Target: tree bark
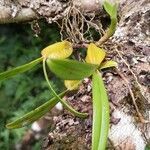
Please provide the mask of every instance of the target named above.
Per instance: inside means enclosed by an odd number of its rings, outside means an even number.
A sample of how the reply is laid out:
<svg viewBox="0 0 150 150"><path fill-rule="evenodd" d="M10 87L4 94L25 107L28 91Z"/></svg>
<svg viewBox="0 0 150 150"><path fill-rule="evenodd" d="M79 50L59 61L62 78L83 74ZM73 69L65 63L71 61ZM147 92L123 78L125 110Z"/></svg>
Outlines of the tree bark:
<svg viewBox="0 0 150 150"><path fill-rule="evenodd" d="M4 0L6 1L0 0L0 24L6 23L21 22L29 21L42 18L45 18L49 21L47 22L52 22L62 18L66 16L67 11L71 4L75 5L85 12L90 12L100 10L100 1L93 0L89 1L85 0L77 1L75 0L71 2L72 1L66 0L36 0L32 1L26 0L18 0L13 2L9 0ZM90 5L87 4L91 3L90 4Z"/></svg>

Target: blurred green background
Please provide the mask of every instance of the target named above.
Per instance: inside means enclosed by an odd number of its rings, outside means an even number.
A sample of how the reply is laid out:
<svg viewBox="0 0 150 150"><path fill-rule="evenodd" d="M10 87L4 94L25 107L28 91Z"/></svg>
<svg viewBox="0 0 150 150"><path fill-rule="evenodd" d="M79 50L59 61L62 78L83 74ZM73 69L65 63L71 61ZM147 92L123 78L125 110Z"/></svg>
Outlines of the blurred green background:
<svg viewBox="0 0 150 150"><path fill-rule="evenodd" d="M51 98L52 96L48 90L47 85L44 79L42 68L41 64L33 69L23 74L17 76L11 79L0 82L0 149L3 150L15 149L15 146L20 142L22 138L25 133L30 127L20 128L22 129L9 130L5 128L6 122L13 120L21 116L30 111ZM42 49L50 44L55 42L60 41L60 37L59 30L56 24L49 25L45 23L39 23L41 31L38 37L35 36L30 24L18 24L0 25L0 73L8 69L24 64L41 56L40 53ZM53 83L54 88L59 92L62 88L62 83L58 81L51 75L51 79ZM32 149L41 149L40 147L41 141L39 140L32 145Z"/></svg>

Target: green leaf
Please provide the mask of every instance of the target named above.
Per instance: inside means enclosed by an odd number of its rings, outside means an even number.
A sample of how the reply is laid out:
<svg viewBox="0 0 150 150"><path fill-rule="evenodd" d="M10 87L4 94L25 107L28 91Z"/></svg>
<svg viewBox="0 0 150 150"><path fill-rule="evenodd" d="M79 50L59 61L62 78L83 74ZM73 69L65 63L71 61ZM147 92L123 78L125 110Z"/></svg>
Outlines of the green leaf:
<svg viewBox="0 0 150 150"><path fill-rule="evenodd" d="M145 150L150 150L150 144L147 144L145 148Z"/></svg>
<svg viewBox="0 0 150 150"><path fill-rule="evenodd" d="M117 16L117 4L116 3L112 4L111 2L107 2L110 0L105 0L103 4L104 8L108 14L109 14L111 18L116 18Z"/></svg>
<svg viewBox="0 0 150 150"><path fill-rule="evenodd" d="M49 81L47 73L45 63L45 59L43 62L43 67L44 75L50 90L55 97L59 99L59 100L64 106L65 108L66 106L66 110L67 109L76 116L82 118L86 118L87 117L87 113L81 113L72 108L66 101L60 98L60 97L55 91Z"/></svg>
<svg viewBox="0 0 150 150"><path fill-rule="evenodd" d="M103 69L113 67L117 67L118 63L117 65L117 62L110 60L111 61L107 61L103 62L100 66L100 69Z"/></svg>
<svg viewBox="0 0 150 150"><path fill-rule="evenodd" d="M10 70L0 73L0 81L10 78L18 74L20 74L29 70L41 62L43 58L41 58L43 57L39 58L31 62L21 66L15 68L11 70Z"/></svg>
<svg viewBox="0 0 150 150"><path fill-rule="evenodd" d="M63 59L64 60L56 59L48 59L47 62L49 69L60 78L64 80L82 80L83 78L91 76L93 73L98 67L98 65L91 64L80 62L79 61Z"/></svg>
<svg viewBox="0 0 150 150"><path fill-rule="evenodd" d="M93 96L93 119L92 136L92 150L105 150L107 142L108 133L109 127L109 122L110 118L109 113L109 104L106 91L101 75L100 76L99 72L95 72L93 75L93 82L92 86L93 88L92 92Z"/></svg>
<svg viewBox="0 0 150 150"><path fill-rule="evenodd" d="M33 110L20 118L15 121L8 124L5 126L9 129L20 128L30 124L32 123L43 116L45 114L51 110L58 102L58 99L55 97L45 103L38 107L34 110ZM65 96L63 95L67 92L65 91L60 94L59 95L60 97Z"/></svg>
<svg viewBox="0 0 150 150"><path fill-rule="evenodd" d="M105 33L97 43L96 41L96 45L100 45L99 46L103 44L105 42L115 33L117 24L117 10L118 6L117 3L111 4L113 3L108 2L111 0L105 0L103 4L104 8L106 11L110 16L111 22L109 27L106 31Z"/></svg>

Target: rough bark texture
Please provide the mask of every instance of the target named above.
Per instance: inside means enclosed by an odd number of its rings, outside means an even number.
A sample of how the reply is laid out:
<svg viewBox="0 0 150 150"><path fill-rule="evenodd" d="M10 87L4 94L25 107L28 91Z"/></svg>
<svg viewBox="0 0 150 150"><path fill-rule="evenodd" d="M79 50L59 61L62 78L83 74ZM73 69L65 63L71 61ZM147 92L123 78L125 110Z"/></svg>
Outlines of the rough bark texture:
<svg viewBox="0 0 150 150"><path fill-rule="evenodd" d="M18 0L13 2L8 0L4 1L1 0L0 3L0 12L2 12L0 15L0 23L4 23L19 22L29 21L34 19L43 18L50 17L48 18L60 17L62 12L64 12L65 9L67 5L66 3L60 2L56 0L44 1L46 0L36 0L32 1L26 0Z"/></svg>
<svg viewBox="0 0 150 150"><path fill-rule="evenodd" d="M79 1L81 0L75 1L77 0L72 1L66 0L32 0L34 1L26 0L17 0L13 2L10 0L1 0L0 3L0 23L6 23L19 22L23 22L41 18L46 18L48 22L52 23L50 22L56 21L65 17L68 11L68 8L70 8L70 4L76 5L77 7L86 12L96 11L100 9L99 4L100 6L100 1L93 0L91 1L83 0ZM90 1L91 5L88 5Z"/></svg>
<svg viewBox="0 0 150 150"><path fill-rule="evenodd" d="M145 124L140 122L134 107L132 94L133 94L140 111L147 120L150 120L150 66L149 68L150 62L150 0L122 0L119 5L119 21L117 29L114 36L102 46L109 52L107 58L116 60L119 65L118 71L112 70L108 71L104 71L103 75L109 95L111 110L111 118L112 122L109 135L108 149L123 150L144 150L146 144L150 142L150 123ZM43 149L59 149L86 150L90 149L91 145L92 108L91 101L91 92L90 81L86 81L77 93L67 99L77 110L85 112L85 111L89 112L89 118L82 120L78 118L71 117L68 112L64 110L64 112L59 114L54 110L49 118L54 126L52 127L50 132L43 145ZM4 1L0 0L0 23L19 22L31 20L45 17L49 23L65 17L70 7L70 2L66 0L48 0L50 1L38 0L31 1L27 0L19 0L14 3L7 0ZM81 1L75 1L74 4L80 9L82 13L87 15L88 12L100 13L102 7L97 7L101 2L96 0L90 1L83 0ZM132 93L130 91L131 88Z"/></svg>

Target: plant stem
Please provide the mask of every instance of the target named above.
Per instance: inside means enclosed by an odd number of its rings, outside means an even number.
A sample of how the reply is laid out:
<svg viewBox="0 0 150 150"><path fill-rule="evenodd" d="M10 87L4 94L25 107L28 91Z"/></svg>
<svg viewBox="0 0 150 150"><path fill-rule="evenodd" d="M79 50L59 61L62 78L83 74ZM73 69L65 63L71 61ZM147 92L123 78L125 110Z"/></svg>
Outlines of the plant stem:
<svg viewBox="0 0 150 150"><path fill-rule="evenodd" d="M47 73L45 64L46 60L45 58L43 61L43 69L44 75L50 90L55 97L65 106L68 110L76 116L82 118L86 118L87 116L87 114L86 113L82 113L78 112L69 105L62 99L60 98L54 90L52 86L49 81Z"/></svg>
<svg viewBox="0 0 150 150"><path fill-rule="evenodd" d="M117 18L111 18L111 23L109 27L106 31L104 35L102 36L100 40L96 42L96 45L99 46L101 45L109 39L115 32L117 24Z"/></svg>

